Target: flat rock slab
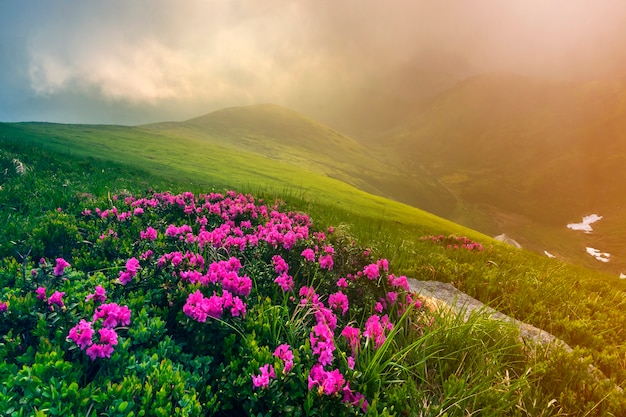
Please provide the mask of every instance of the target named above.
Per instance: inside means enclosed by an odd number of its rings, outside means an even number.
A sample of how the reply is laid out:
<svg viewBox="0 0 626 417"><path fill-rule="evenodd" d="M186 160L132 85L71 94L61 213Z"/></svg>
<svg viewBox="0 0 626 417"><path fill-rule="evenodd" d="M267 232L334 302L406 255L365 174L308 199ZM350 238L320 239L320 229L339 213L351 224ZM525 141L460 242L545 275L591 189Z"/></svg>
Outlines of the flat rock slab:
<svg viewBox="0 0 626 417"><path fill-rule="evenodd" d="M553 335L543 330L512 318L491 308L474 298L457 289L452 284L435 281L421 281L412 278L408 278L408 282L411 290L419 294L424 303L426 308L433 310L442 310L449 311L454 314L463 314L466 321L471 314L478 314L492 319L515 324L520 330L520 337L526 343L531 342L543 345L550 345L562 347L569 351L573 350L566 343Z"/></svg>

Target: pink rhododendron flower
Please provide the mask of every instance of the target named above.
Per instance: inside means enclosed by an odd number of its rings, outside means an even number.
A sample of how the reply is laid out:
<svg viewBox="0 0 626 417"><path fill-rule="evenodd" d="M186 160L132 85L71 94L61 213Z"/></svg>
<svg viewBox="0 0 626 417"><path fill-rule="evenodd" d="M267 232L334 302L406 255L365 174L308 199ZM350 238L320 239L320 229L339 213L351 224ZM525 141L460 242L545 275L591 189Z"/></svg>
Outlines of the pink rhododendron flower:
<svg viewBox="0 0 626 417"><path fill-rule="evenodd" d="M389 267L389 263L388 260L383 258L384 259L380 259L376 264L386 272L388 272Z"/></svg>
<svg viewBox="0 0 626 417"><path fill-rule="evenodd" d="M374 344L377 349L386 341L385 329L391 330L393 326L386 315L381 319L381 317L377 315L372 315L367 321L365 326L365 330L363 334L367 339L374 340Z"/></svg>
<svg viewBox="0 0 626 417"><path fill-rule="evenodd" d="M128 284L137 273L137 271L140 267L139 261L133 257L128 259L125 266L126 267L126 271L120 271L119 282L123 285Z"/></svg>
<svg viewBox="0 0 626 417"><path fill-rule="evenodd" d="M275 356L282 360L284 364L284 368L283 373L288 373L292 369L293 365L294 356L290 348L290 344L280 344L276 349L273 354Z"/></svg>
<svg viewBox="0 0 626 417"><path fill-rule="evenodd" d="M368 264L363 270L363 272L368 279L373 280L379 277L380 275L379 266L376 264Z"/></svg>
<svg viewBox="0 0 626 417"><path fill-rule="evenodd" d="M395 277L394 275L390 274L388 277L388 282L394 287L403 289L406 291L410 291L410 289L406 276Z"/></svg>
<svg viewBox="0 0 626 417"><path fill-rule="evenodd" d="M269 363L259 368L261 373L258 375L252 375L253 388L267 388L270 382L270 378L275 379L276 377L274 369Z"/></svg>
<svg viewBox="0 0 626 417"><path fill-rule="evenodd" d="M335 369L331 371L325 371L320 364L317 364L312 367L308 377L308 389L311 390L317 386L321 393L330 396L342 391L346 382L344 377L338 369Z"/></svg>
<svg viewBox="0 0 626 417"><path fill-rule="evenodd" d="M308 248L302 251L301 256L303 256L306 260L310 262L315 260L315 253L312 249Z"/></svg>
<svg viewBox="0 0 626 417"><path fill-rule="evenodd" d="M111 354L113 353L114 349L111 345L107 344L93 344L87 348L86 353L92 361L98 358L110 358Z"/></svg>
<svg viewBox="0 0 626 417"><path fill-rule="evenodd" d="M120 306L115 303L111 303L107 304L103 304L97 307L92 320L95 322L99 319L104 318L102 325L105 328L114 328L120 325L126 326L130 324L131 310L126 306Z"/></svg>
<svg viewBox="0 0 626 417"><path fill-rule="evenodd" d="M309 337L313 353L318 356L318 363L324 366L331 364L333 360L333 353L336 348L334 344L333 333L327 325L323 323L320 323L313 327L313 331L311 332Z"/></svg>
<svg viewBox="0 0 626 417"><path fill-rule="evenodd" d="M310 301L314 305L318 303L319 297L316 293L314 289L312 287L302 286L299 291L299 295L301 298L301 302L302 304L306 304Z"/></svg>
<svg viewBox="0 0 626 417"><path fill-rule="evenodd" d="M100 336L100 343L103 344L108 344L112 346L114 346L118 344L118 336L116 332L112 329L107 328L103 328L99 330L98 331L98 332Z"/></svg>
<svg viewBox="0 0 626 417"><path fill-rule="evenodd" d="M341 309L343 315L345 315L349 308L348 298L345 294L340 291L330 295L328 301L329 306L336 309Z"/></svg>
<svg viewBox="0 0 626 417"><path fill-rule="evenodd" d="M51 306L56 305L62 308L64 307L64 303L62 299L62 298L65 294L65 292L63 292L55 291L48 299L48 304Z"/></svg>
<svg viewBox="0 0 626 417"><path fill-rule="evenodd" d="M319 257L319 260L320 268L330 270L332 270L334 264L333 260L332 255L328 254L330 255L323 255Z"/></svg>
<svg viewBox="0 0 626 417"><path fill-rule="evenodd" d="M78 325L74 326L69 332L68 339L73 341L83 350L93 343L92 338L94 332L92 328L92 323L81 319Z"/></svg>
<svg viewBox="0 0 626 417"><path fill-rule="evenodd" d="M355 327L350 326L346 326L341 333L341 337L342 335L347 341L352 353L354 354L358 353L360 345L360 329Z"/></svg>
<svg viewBox="0 0 626 417"><path fill-rule="evenodd" d="M95 287L95 292L86 296L85 301L88 301L92 299L97 302L104 302L106 299L106 292L104 288L99 285Z"/></svg>
<svg viewBox="0 0 626 417"><path fill-rule="evenodd" d="M348 382L343 389L343 397L342 402L350 404L354 406L360 406L363 412L363 413L367 413L368 408L369 404L364 395L358 392L353 392L350 387Z"/></svg>
<svg viewBox="0 0 626 417"><path fill-rule="evenodd" d="M283 291L284 292L285 292L293 290L294 284L293 278L286 273L283 273L277 277L274 281L276 283L280 286Z"/></svg>
<svg viewBox="0 0 626 417"><path fill-rule="evenodd" d="M65 268L66 268L70 266L70 264L62 258L57 258L56 260L56 264L53 271L54 275L58 276L62 276L64 272Z"/></svg>
<svg viewBox="0 0 626 417"><path fill-rule="evenodd" d="M140 231L140 238L143 239L148 239L152 241L156 240L157 236L157 232L154 228L150 227L149 227L144 231Z"/></svg>
<svg viewBox="0 0 626 417"><path fill-rule="evenodd" d="M8 304L5 302L0 302L0 313L2 313L8 311Z"/></svg>
<svg viewBox="0 0 626 417"><path fill-rule="evenodd" d="M37 293L36 298L39 300L46 301L47 298L46 293L46 288L42 287L38 287L35 291L36 295Z"/></svg>
<svg viewBox="0 0 626 417"><path fill-rule="evenodd" d="M348 280L347 282L346 278L340 278L336 283L338 287L347 288L348 286Z"/></svg>
<svg viewBox="0 0 626 417"><path fill-rule="evenodd" d="M287 273L289 269L289 266L285 260L279 255L274 255L272 258L272 264L274 265L276 273L281 274L283 273Z"/></svg>
<svg viewBox="0 0 626 417"><path fill-rule="evenodd" d="M391 291L387 293L386 298L390 305L392 305L396 303L398 297L398 293L396 292Z"/></svg>

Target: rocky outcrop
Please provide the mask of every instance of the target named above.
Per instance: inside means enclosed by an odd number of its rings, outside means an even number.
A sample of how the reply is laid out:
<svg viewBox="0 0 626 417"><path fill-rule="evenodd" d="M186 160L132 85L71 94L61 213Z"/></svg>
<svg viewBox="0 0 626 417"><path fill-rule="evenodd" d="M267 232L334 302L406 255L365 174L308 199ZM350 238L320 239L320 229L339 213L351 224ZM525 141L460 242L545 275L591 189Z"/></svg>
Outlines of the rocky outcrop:
<svg viewBox="0 0 626 417"><path fill-rule="evenodd" d="M570 346L550 333L501 313L457 289L452 284L435 281L421 281L412 278L408 278L410 289L418 294L423 303L424 307L432 311L448 311L454 314L463 314L466 321L471 314L479 314L491 319L515 324L519 329L521 339L528 349L526 353L532 356L536 351L533 346L540 350L544 349L548 350L556 348L561 348L569 352L573 350ZM588 371L598 381L607 381L606 376L591 364ZM618 385L614 385L616 391L622 394L623 390Z"/></svg>
<svg viewBox="0 0 626 417"><path fill-rule="evenodd" d="M527 344L535 343L545 346L553 347L558 346L570 351L573 349L563 341L551 334L543 330L512 318L489 307L472 297L460 291L450 284L436 281L421 281L410 278L408 280L411 290L419 294L423 302L425 307L431 310L444 310L449 311L455 314L464 314L466 320L472 313L478 313L492 319L516 324L520 330L520 338Z"/></svg>

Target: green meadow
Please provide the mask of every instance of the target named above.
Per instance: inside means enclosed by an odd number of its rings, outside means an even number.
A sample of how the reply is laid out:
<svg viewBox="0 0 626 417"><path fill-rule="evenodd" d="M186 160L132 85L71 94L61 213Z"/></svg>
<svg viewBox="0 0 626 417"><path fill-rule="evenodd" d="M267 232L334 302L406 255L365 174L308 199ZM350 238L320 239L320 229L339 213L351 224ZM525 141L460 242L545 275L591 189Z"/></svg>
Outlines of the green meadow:
<svg viewBox="0 0 626 417"><path fill-rule="evenodd" d="M626 414L626 403L622 390L626 384L626 280L507 246L487 236L408 205L372 193L384 187L359 182L355 174L370 166L374 174L386 166L369 161L367 153L341 172L323 172L324 153L311 158L293 151L281 154L281 146L267 150L218 142L181 128L72 125L41 123L0 123L0 229L2 295L19 304L14 288L30 289L26 273L42 256L52 259L63 255L72 265L84 263L73 273L105 282L105 266L90 265L77 235L85 241L89 231L79 218L87 203L113 206L113 195L140 195L148 190L199 193L222 192L231 189L273 202L279 199L287 210L308 213L318 232L333 227L339 241L389 260L391 273L414 278L447 282L499 311L552 333L573 348L572 352L525 345L514 337L517 329L474 316L466 323L451 314L423 313L435 326L417 331L406 326L389 337L384 353L372 353L363 372L371 399L369 415L541 415L618 416ZM159 415L156 410L181 415L215 414L268 415L359 415L358 406L345 411L332 400L318 399L295 381L278 411L248 387L246 409L235 409L236 396L226 391L244 385L240 380L212 384L224 391L201 392L177 372L173 354L156 349L144 357L130 380L121 372L127 362L114 355L118 368L96 367L85 359L85 371L75 368L76 351L66 352L50 344L66 338L45 327L57 317L42 311L27 317L35 299L22 302L23 316L12 314L23 326L15 329L5 322L1 327L4 365L0 387L4 415L61 415L61 410L45 404L54 397L70 404L65 412L83 415ZM481 243L486 250L477 252L435 245L426 236L464 236ZM180 392L199 392L195 398L179 396L175 405L147 392L165 387L169 377ZM50 391L26 384L30 374L59 384ZM161 374L149 377L139 368L161 364ZM71 368L71 382L63 383L63 372L52 372L54 366ZM48 396L29 408L19 398L34 398L43 393ZM17 352L19 339L33 348L28 354ZM122 263L122 252L109 255L118 268ZM299 409L289 401L322 405ZM133 242L124 240L124 255L130 253ZM194 348L173 346L188 356ZM144 395L131 401L131 388ZM16 160L24 165L25 172L16 172ZM319 143L312 148L328 149L328 143ZM366 381L381 381L375 390ZM223 394L223 403L209 403ZM209 383L190 371L197 382ZM138 290L136 297L149 298ZM115 268L108 282L118 275ZM345 150L345 140L336 146Z"/></svg>

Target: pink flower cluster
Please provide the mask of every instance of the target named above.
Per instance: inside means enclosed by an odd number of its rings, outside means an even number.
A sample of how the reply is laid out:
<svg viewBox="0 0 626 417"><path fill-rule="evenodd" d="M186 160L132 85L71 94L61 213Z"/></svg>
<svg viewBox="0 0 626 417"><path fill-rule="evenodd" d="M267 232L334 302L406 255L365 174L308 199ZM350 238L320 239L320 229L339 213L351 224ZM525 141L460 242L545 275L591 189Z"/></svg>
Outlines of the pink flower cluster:
<svg viewBox="0 0 626 417"><path fill-rule="evenodd" d="M439 236L429 235L431 236L422 237L421 240L429 240L435 243L437 243L443 246L447 249L463 249L471 251L483 251L484 247L483 245L470 239L466 237L460 236L455 236L451 235L449 236L437 235Z"/></svg>
<svg viewBox="0 0 626 417"><path fill-rule="evenodd" d="M208 317L220 319L225 309L229 309L232 317L245 317L246 311L246 304L237 296L233 296L228 290L224 290L221 296L217 295L215 291L211 297L205 297L200 290L196 290L195 292L189 295L182 311L188 316L199 322L206 322Z"/></svg>
<svg viewBox="0 0 626 417"><path fill-rule="evenodd" d="M69 332L68 339L73 341L81 350L85 350L87 354L92 361L98 358L109 358L114 351L114 346L118 345L118 335L114 328L120 325L126 326L130 324L131 312L127 306L120 306L116 303L102 304L97 308L90 323L83 319L74 327ZM96 324L100 327L97 332L98 336L94 341L95 332L94 327ZM95 294L99 293L97 288L93 298L96 299Z"/></svg>
<svg viewBox="0 0 626 417"><path fill-rule="evenodd" d="M56 263L53 272L55 276L61 276L63 275L66 268L70 266L70 264L62 258L56 258Z"/></svg>
<svg viewBox="0 0 626 417"><path fill-rule="evenodd" d="M274 366L270 364L266 364L259 368L260 374L251 376L253 385L253 388L268 388L271 379L276 379L276 375ZM274 350L273 356L277 357L282 363L283 375L289 373L293 366L294 355L289 344L281 344Z"/></svg>
<svg viewBox="0 0 626 417"><path fill-rule="evenodd" d="M95 292L86 296L85 301L89 301L93 299L96 302L104 302L106 299L106 292L104 288L99 285L95 287Z"/></svg>
<svg viewBox="0 0 626 417"><path fill-rule="evenodd" d="M396 277L389 273L389 262L384 259L356 268L354 275L348 274L336 281L338 291L319 295L310 282L316 283L313 275L308 285L294 288L300 267L330 271L337 270L335 251L323 232L309 233L310 219L304 214L278 212L278 205L271 207L257 203L252 196L229 192L225 194L212 193L196 197L191 193L178 194L158 193L146 198L137 199L130 197L123 199L130 209L119 213L115 207L104 211L94 209L100 219L124 221L132 216L143 215L156 208L165 212L172 210L185 213L189 224L170 224L159 229L147 227L138 234L137 244L144 252L138 257L146 268L155 261L148 261L154 256L160 274L168 279L179 280L173 288L192 286L182 311L193 320L204 323L210 318L226 320L223 316L246 317L246 301L253 289L253 281L241 271L257 274L257 270L248 265L242 266L242 261L249 259L249 250L257 248L272 248L281 252L271 258L272 280L284 292L295 292L287 299L294 303L296 311L303 311L308 332L308 343L316 362L307 373L308 388L322 395L343 396L343 402L367 410L368 403L363 395L351 389L349 378L341 372L346 363L334 359L346 356L339 355L342 346L351 352L347 359L348 369L354 369L363 350L380 348L394 328L388 316L395 317L413 303L406 277ZM107 332L96 334L94 323L102 323L100 330L111 329L122 321L102 306L97 309L92 322L82 321L70 333L69 338L84 350L92 349L91 358L110 356L118 338ZM251 375L254 390L268 388L273 380L288 374L294 367L295 356L289 344L281 344L274 351L274 362L260 367L258 374ZM368 318L363 328L346 325L351 319L349 294L359 290L362 283L386 288L383 296L371 302L377 313ZM141 268L139 260L130 257L118 280L123 284L129 283ZM105 291L100 287L86 299L103 303L106 298ZM301 256L296 265L289 265L285 251L297 251ZM223 256L230 258L205 263L204 257ZM175 250L154 255L152 251L165 246ZM338 331L338 320L342 323L340 337ZM368 260L370 252L362 254Z"/></svg>
<svg viewBox="0 0 626 417"><path fill-rule="evenodd" d="M382 346L386 339L385 331L390 331L393 329L393 325L389 319L387 315L381 316L377 315L373 315L366 321L365 330L363 334L366 338L366 339L373 340L376 348Z"/></svg>
<svg viewBox="0 0 626 417"><path fill-rule="evenodd" d="M275 379L276 377L275 371L273 365L267 364L259 368L261 373L258 375L252 375L252 382L254 388L267 388L269 385L271 379Z"/></svg>
<svg viewBox="0 0 626 417"><path fill-rule="evenodd" d="M132 257L133 258L128 259L125 266L126 269L124 271L120 271L119 282L123 285L127 284L136 276L138 271L140 267L140 263L136 258Z"/></svg>
<svg viewBox="0 0 626 417"><path fill-rule="evenodd" d="M42 287L38 287L35 291L36 295L36 299L43 301L47 301L47 302L50 307L50 309L54 309L54 306L57 306L63 309L65 307L63 299L65 292L56 291L48 298L46 294L46 288Z"/></svg>

